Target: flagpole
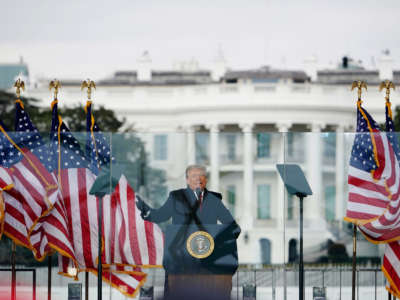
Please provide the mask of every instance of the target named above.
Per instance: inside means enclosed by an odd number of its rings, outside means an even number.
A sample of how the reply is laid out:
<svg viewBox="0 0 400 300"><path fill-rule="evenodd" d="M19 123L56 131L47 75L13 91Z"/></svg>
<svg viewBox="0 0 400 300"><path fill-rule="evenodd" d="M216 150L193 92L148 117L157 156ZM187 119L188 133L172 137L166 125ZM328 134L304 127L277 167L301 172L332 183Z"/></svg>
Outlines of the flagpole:
<svg viewBox="0 0 400 300"><path fill-rule="evenodd" d="M51 275L52 277L52 257L51 252L48 256L48 300L51 300L51 294L52 280Z"/></svg>
<svg viewBox="0 0 400 300"><path fill-rule="evenodd" d="M352 300L355 300L355 292L356 274L356 244L357 232L357 228L356 224L353 224L353 249L352 268Z"/></svg>
<svg viewBox="0 0 400 300"><path fill-rule="evenodd" d="M89 300L89 272L86 271L85 274L85 300Z"/></svg>
<svg viewBox="0 0 400 300"><path fill-rule="evenodd" d="M380 84L379 89L380 93L385 87L386 91L386 95L385 98L386 102L387 112L390 118L391 119L393 120L391 108L390 97L390 88L395 89L394 83L388 80L386 80ZM388 289L388 299L391 300L392 300L392 296L392 295ZM389 131L387 126L386 124L386 130ZM396 298L397 297L393 297L395 300Z"/></svg>
<svg viewBox="0 0 400 300"><path fill-rule="evenodd" d="M353 223L353 248L352 269L352 300L355 300L356 276L356 252L357 244L356 246L357 230L357 225ZM351 90L357 88L358 97L357 104L358 105L360 104L362 100L361 101L362 90L364 87L366 91L367 90L367 86L366 82L362 81L353 81L351 88Z"/></svg>
<svg viewBox="0 0 400 300"><path fill-rule="evenodd" d="M11 260L12 274L11 293L11 298L12 300L16 300L16 266L15 268L16 260L16 245L14 241L12 241L12 247Z"/></svg>
<svg viewBox="0 0 400 300"><path fill-rule="evenodd" d="M16 300L16 250L16 244L13 240L12 243L11 264L12 269L11 292L11 298L12 300ZM25 83L19 77L14 84L14 86L16 90L17 99L20 99L21 91L21 90L25 91Z"/></svg>

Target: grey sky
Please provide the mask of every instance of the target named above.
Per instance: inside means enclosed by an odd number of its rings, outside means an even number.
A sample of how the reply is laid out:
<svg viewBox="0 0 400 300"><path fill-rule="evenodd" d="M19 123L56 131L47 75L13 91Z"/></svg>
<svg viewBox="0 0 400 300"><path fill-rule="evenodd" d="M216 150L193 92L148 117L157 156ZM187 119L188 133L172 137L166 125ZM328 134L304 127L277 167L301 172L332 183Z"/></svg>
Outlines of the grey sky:
<svg viewBox="0 0 400 300"><path fill-rule="evenodd" d="M335 63L346 54L363 61L366 67L373 67L372 57L379 58L383 49L389 48L395 61L396 68L400 69L400 28L398 19L400 15L400 0L379 1L373 0L301 0L249 0L245 1L231 0L177 0L109 1L79 0L61 1L25 0L15 1L1 0L0 5L0 62L14 62L21 54L29 65L31 74L62 78L70 77L79 78L91 77L95 79L109 75L118 69L135 69L137 57L145 50L149 50L155 69L170 68L174 61L196 58L202 67L209 67L220 45L231 68L250 68L267 64L276 67L301 68L303 59L315 54L322 65Z"/></svg>

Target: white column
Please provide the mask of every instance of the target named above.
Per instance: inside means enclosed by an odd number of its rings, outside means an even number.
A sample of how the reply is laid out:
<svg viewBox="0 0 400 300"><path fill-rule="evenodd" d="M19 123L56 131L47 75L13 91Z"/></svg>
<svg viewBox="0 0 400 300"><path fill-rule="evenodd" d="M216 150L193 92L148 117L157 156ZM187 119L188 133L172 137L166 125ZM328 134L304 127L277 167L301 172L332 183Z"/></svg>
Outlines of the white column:
<svg viewBox="0 0 400 300"><path fill-rule="evenodd" d="M314 195L308 197L304 199L304 213L305 219L312 220L320 219L324 219L323 216L322 206L323 208L321 189L322 191L322 154L321 129L325 126L320 123L312 123L310 127L311 127L311 132L307 134L307 179Z"/></svg>
<svg viewBox="0 0 400 300"><path fill-rule="evenodd" d="M195 137L196 127L192 125L190 125L186 127L187 139L187 161L188 165L196 164L195 163L196 152L195 141Z"/></svg>
<svg viewBox="0 0 400 300"><path fill-rule="evenodd" d="M220 189L219 184L219 125L217 124L210 124L206 126L209 130L210 132L210 185L209 185L211 190L213 191L217 191Z"/></svg>
<svg viewBox="0 0 400 300"><path fill-rule="evenodd" d="M336 159L335 176L336 195L335 200L336 204L335 219L338 220L342 220L343 216L343 208L345 199L344 198L344 183L347 178L345 178L345 174L344 167L345 169L344 152L344 125L338 125L336 129L336 154L335 161ZM341 226L342 222L338 225Z"/></svg>
<svg viewBox="0 0 400 300"><path fill-rule="evenodd" d="M276 172L277 188L277 195L276 199L271 199L276 202L276 207L277 209L275 213L277 220L277 230L283 233L281 242L279 240L281 247L277 247L274 249L281 249L276 257L278 263L284 263L286 260L288 251L286 238L285 233L285 224L287 212L287 202L285 198L285 187L283 182L278 172ZM285 123L280 123L276 124L277 129L280 134L280 139L278 160L277 163L285 163L286 144L287 138L287 133L292 124L287 122Z"/></svg>
<svg viewBox="0 0 400 300"><path fill-rule="evenodd" d="M243 142L244 147L243 152L244 156L243 191L243 203L241 215L241 225L244 230L248 230L252 228L254 200L253 197L253 185L254 181L253 176L253 142L252 144L253 138L252 130L254 123L244 123L239 125L243 132L244 144Z"/></svg>
<svg viewBox="0 0 400 300"><path fill-rule="evenodd" d="M285 221L287 209L287 205L285 197L285 187L281 178L278 172L276 172L277 180L277 197L275 200L277 203L276 207L278 208L276 212L278 228L282 230ZM291 126L291 123L277 123L276 126L280 135L280 141L278 159L277 163L285 163L285 158L286 148L285 144L287 140L287 136L286 134Z"/></svg>

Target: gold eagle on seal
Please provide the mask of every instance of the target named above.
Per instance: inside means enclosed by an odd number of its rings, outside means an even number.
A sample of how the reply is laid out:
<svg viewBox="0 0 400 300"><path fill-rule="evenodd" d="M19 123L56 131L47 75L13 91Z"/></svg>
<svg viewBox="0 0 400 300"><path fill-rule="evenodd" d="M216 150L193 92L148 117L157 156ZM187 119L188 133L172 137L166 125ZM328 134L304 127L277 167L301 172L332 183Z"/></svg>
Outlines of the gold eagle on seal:
<svg viewBox="0 0 400 300"><path fill-rule="evenodd" d="M205 258L211 255L214 250L215 245L213 237L207 232L203 231L196 231L189 236L186 243L186 248L189 253L191 256L196 258L201 259Z"/></svg>

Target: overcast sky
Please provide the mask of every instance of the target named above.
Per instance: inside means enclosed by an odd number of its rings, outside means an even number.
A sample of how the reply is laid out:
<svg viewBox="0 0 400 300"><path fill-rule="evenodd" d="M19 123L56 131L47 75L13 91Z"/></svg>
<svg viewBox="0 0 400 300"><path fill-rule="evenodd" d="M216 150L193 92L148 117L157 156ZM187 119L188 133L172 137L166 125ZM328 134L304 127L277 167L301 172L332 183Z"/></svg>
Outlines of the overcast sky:
<svg viewBox="0 0 400 300"><path fill-rule="evenodd" d="M95 79L110 75L116 70L131 70L136 68L136 60L145 49L149 51L155 69L166 69L172 67L173 62L195 58L203 68L209 67L219 48L222 49L229 66L236 69L252 68L267 64L277 68L300 69L305 58L315 55L321 65L336 64L344 54L362 60L366 67L372 68L384 49L390 49L396 68L400 69L400 0L334 0L179 0L123 0L103 1L87 0L83 1L73 0L68 1L26 0L12 1L0 0L0 62L16 62L21 55L29 65L32 76L84 79L88 77Z"/></svg>

